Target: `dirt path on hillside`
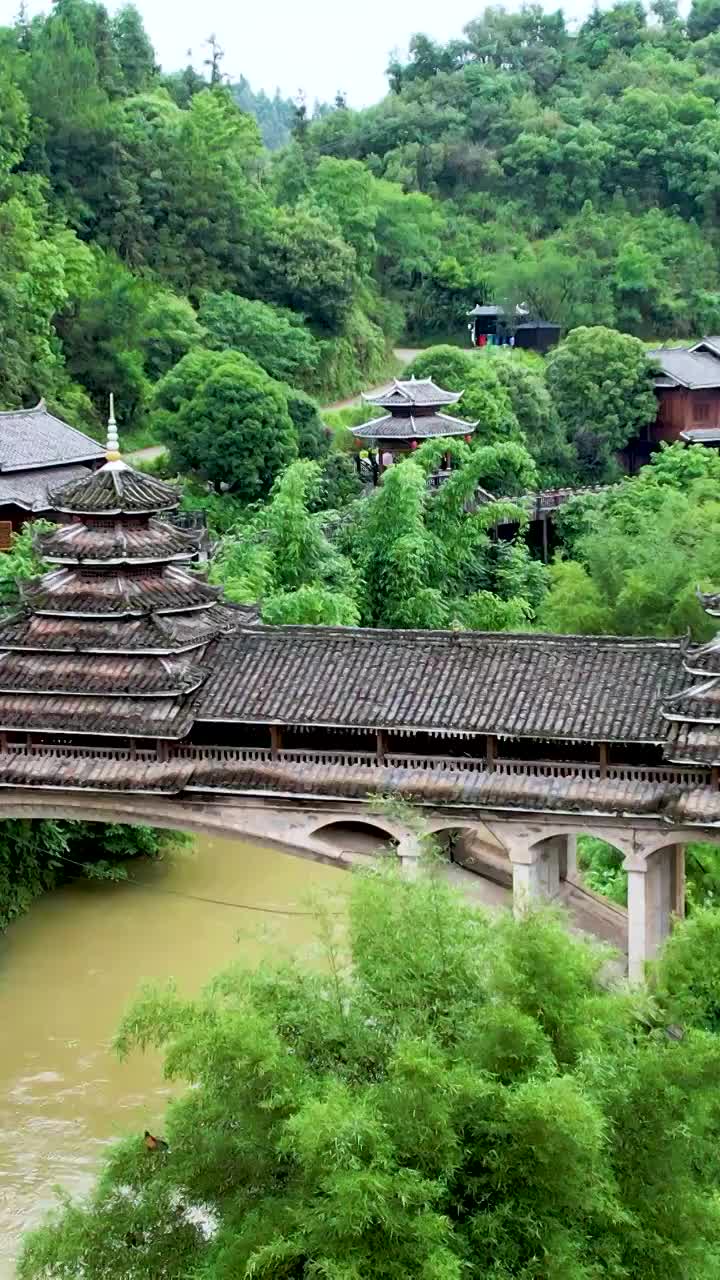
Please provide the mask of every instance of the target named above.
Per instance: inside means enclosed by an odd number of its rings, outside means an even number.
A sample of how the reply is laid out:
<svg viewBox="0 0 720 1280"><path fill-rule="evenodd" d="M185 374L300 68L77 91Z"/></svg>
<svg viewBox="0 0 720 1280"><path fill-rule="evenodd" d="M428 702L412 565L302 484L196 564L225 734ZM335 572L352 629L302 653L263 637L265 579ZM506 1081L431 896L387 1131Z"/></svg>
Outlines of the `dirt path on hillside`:
<svg viewBox="0 0 720 1280"><path fill-rule="evenodd" d="M332 403L321 407L321 411L330 410L336 410L355 406L360 404L362 400L362 396L358 393L356 396ZM398 348L394 350L394 354L399 361L404 365L408 364L420 353L420 349ZM383 389L388 385L389 379L364 393L367 395L375 394Z"/></svg>
<svg viewBox="0 0 720 1280"><path fill-rule="evenodd" d="M163 445L156 445L140 449L132 452L124 456L124 460L132 466L139 461L151 461L157 458L167 451Z"/></svg>

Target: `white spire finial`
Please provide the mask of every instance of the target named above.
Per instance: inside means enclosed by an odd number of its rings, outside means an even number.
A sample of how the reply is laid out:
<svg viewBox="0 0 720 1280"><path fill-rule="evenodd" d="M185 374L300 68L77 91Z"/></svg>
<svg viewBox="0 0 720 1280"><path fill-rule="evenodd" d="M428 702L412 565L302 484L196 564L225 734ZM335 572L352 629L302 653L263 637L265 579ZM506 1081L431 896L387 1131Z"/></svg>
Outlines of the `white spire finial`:
<svg viewBox="0 0 720 1280"><path fill-rule="evenodd" d="M120 459L119 442L116 422L114 412L114 395L111 391L109 399L109 414L107 428L106 457L108 461L116 461Z"/></svg>

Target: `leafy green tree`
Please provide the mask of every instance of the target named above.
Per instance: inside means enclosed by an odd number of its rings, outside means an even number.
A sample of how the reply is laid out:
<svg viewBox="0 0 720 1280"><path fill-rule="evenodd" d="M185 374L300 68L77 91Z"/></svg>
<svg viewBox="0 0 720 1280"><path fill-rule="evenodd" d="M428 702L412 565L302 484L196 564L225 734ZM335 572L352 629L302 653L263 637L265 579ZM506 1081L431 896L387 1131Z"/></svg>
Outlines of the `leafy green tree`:
<svg viewBox="0 0 720 1280"><path fill-rule="evenodd" d="M246 77L241 76L238 82L230 86L231 93L239 108L257 119L265 147L273 152L289 143L294 107L291 99L283 98L277 89L272 99L262 90L254 93Z"/></svg>
<svg viewBox="0 0 720 1280"><path fill-rule="evenodd" d="M25 912L37 896L65 881L84 877L126 879L127 872L123 864L134 857L155 858L170 843L178 843L182 838L150 827L75 821L7 819L0 822L0 933L14 919Z"/></svg>
<svg viewBox="0 0 720 1280"><path fill-rule="evenodd" d="M369 275L374 265L377 246L375 232L379 211L379 185L365 166L356 160L344 160L329 156L322 156L312 174L312 190L309 203L318 205L327 219L335 222L342 239L354 249L360 274Z"/></svg>
<svg viewBox="0 0 720 1280"><path fill-rule="evenodd" d="M703 1029L716 1035L720 1034L720 913L714 905L695 910L681 929L676 929L668 940L658 961L655 976L656 995L672 1019L681 1025Z"/></svg>
<svg viewBox="0 0 720 1280"><path fill-rule="evenodd" d="M313 504L315 509L332 511L345 507L360 497L362 492L362 484L355 465L355 460L346 454L333 451L323 461L318 495Z"/></svg>
<svg viewBox="0 0 720 1280"><path fill-rule="evenodd" d="M358 607L352 598L342 593L317 586L308 585L291 592L279 593L268 597L263 604L262 616L264 622L274 625L288 625L358 626L360 618Z"/></svg>
<svg viewBox="0 0 720 1280"><path fill-rule="evenodd" d="M145 30L140 13L134 4L125 4L116 12L112 25L113 41L119 62L126 91L131 94L142 92L148 88L155 77L157 71L154 50Z"/></svg>
<svg viewBox="0 0 720 1280"><path fill-rule="evenodd" d="M30 124L28 103L13 80L11 66L3 59L0 63L0 180L4 188L10 173L22 160L30 138Z"/></svg>
<svg viewBox="0 0 720 1280"><path fill-rule="evenodd" d="M599 326L575 329L547 358L547 385L569 439L573 440L582 432L591 433L597 442L597 452L609 462L614 452L622 447L657 415L657 404L652 381L653 367L641 342L631 336Z"/></svg>
<svg viewBox="0 0 720 1280"><path fill-rule="evenodd" d="M546 385L544 363L537 358L518 351L508 352L504 349L492 354L492 368L500 385L505 389L528 451L537 464L539 487L550 487L555 484L563 484L571 473L573 464L572 453L559 420L555 406Z"/></svg>
<svg viewBox="0 0 720 1280"><path fill-rule="evenodd" d="M40 558L36 549L36 540L39 534L51 530L53 526L45 521L34 521L25 523L12 537L10 548L0 557L0 606L11 611L17 608L20 602L19 584L30 580L40 575L47 567Z"/></svg>
<svg viewBox="0 0 720 1280"><path fill-rule="evenodd" d="M142 353L146 375L152 383L159 380L188 353L204 341L205 331L189 301L166 290L148 288L139 326L139 346Z"/></svg>
<svg viewBox="0 0 720 1280"><path fill-rule="evenodd" d="M37 220L29 206L14 196L0 204L0 236L3 247L0 264L0 402L4 408L12 408L24 403L32 403L57 386L63 375L63 363L52 325L53 315L67 300L62 257L52 243L41 236Z"/></svg>
<svg viewBox="0 0 720 1280"><path fill-rule="evenodd" d="M410 628L441 627L447 624L448 612L440 588L432 585L434 568L440 553L439 541L428 534L424 520L425 508L428 501L425 474L415 462L409 460L385 473L382 485L368 501L362 524L358 551L365 588L364 620L366 625Z"/></svg>
<svg viewBox="0 0 720 1280"><path fill-rule="evenodd" d="M291 311L262 302L249 300L228 292L217 294L207 294L203 297L199 311L199 320L208 333L209 345L219 350L233 348L239 350L259 364L273 378L296 385L311 383L320 359L320 347L301 319Z"/></svg>
<svg viewBox="0 0 720 1280"><path fill-rule="evenodd" d="M188 354L157 385L155 397L157 428L168 445L172 464L180 471L195 471L216 485L227 485L233 494L248 502L268 494L276 475L297 455L297 437L282 388L251 360L238 353L226 351L218 353L202 352Z"/></svg>
<svg viewBox="0 0 720 1280"><path fill-rule="evenodd" d="M68 373L87 388L101 420L105 417L109 391L115 392L122 423L137 424L144 412L149 386L145 371L144 344L149 335L145 328L148 294L145 286L117 260L97 251L92 256L88 272L79 290L58 315L55 323L62 339Z"/></svg>
<svg viewBox="0 0 720 1280"><path fill-rule="evenodd" d="M442 389L455 392L462 391L466 388L470 380L473 368L473 357L456 347L448 345L439 345L431 347L414 357L404 372L404 376L411 378L431 378Z"/></svg>
<svg viewBox="0 0 720 1280"><path fill-rule="evenodd" d="M655 464L643 469L639 476L579 505L569 534L572 559L553 568L553 585L541 612L541 623L548 629L567 631L609 631L617 634L680 635L690 630L698 640L709 639L714 630L696 597L697 583L712 587L716 572L716 545L720 518L717 482L701 477L686 487L683 446L671 448Z"/></svg>
<svg viewBox="0 0 720 1280"><path fill-rule="evenodd" d="M512 400L508 390L497 375L494 362L480 356L473 359L469 376L461 400L449 410L449 414L477 424L474 440L482 446L503 442L515 441L520 445L525 445L526 439L513 409Z"/></svg>
<svg viewBox="0 0 720 1280"><path fill-rule="evenodd" d="M719 1038L690 1024L680 1042L651 1031L653 1004L603 980L606 951L571 935L553 914L481 915L433 873L413 883L380 869L351 880L347 931L339 935L327 906L318 913L323 963L308 969L288 954L260 968L232 968L193 1000L168 989L145 988L124 1018L116 1041L119 1053L160 1048L169 1078L186 1089L169 1104L164 1131L169 1150L149 1155L138 1134L113 1146L96 1189L83 1203L65 1205L26 1241L19 1280L48 1280L74 1273L95 1280L120 1273L132 1280L159 1269L168 1280L205 1273L219 1280L246 1274L265 1280L284 1274L458 1280L464 1274L519 1280L532 1276L575 1280L612 1271L616 1280L714 1278L720 1257L716 1085L720 1062Z"/></svg>
<svg viewBox="0 0 720 1280"><path fill-rule="evenodd" d="M575 561L558 560L550 569L551 579L550 591L539 612L538 625L541 630L556 633L583 634L597 635L609 632L612 626L611 612L605 603L599 588L583 565Z"/></svg>
<svg viewBox="0 0 720 1280"><path fill-rule="evenodd" d="M449 626L521 626L531 617L546 588L543 566L533 564L526 549L515 546L498 555L488 535L503 515L523 524L524 513L511 502L476 503L476 489L491 480L499 492L517 485L523 467L534 474L532 461L522 448L512 443L473 449L458 441L437 440L425 443L413 456L385 473L382 483L369 499L351 509L350 519L341 525L338 535L339 544L358 566L362 582L362 618L365 625L424 629ZM428 493L426 475L436 467L438 456L449 447L457 466L435 496Z"/></svg>
<svg viewBox="0 0 720 1280"><path fill-rule="evenodd" d="M323 424L316 401L301 391L283 384L283 389L287 403L288 411L297 435L299 457L317 461L327 458L331 442L331 433Z"/></svg>
<svg viewBox="0 0 720 1280"><path fill-rule="evenodd" d="M354 252L324 219L312 213L296 211L290 214L280 208L262 232L254 268L255 279L266 300L305 315L322 331L338 332L342 330L355 297L356 285Z"/></svg>
<svg viewBox="0 0 720 1280"><path fill-rule="evenodd" d="M694 41L701 40L710 35L717 33L720 28L720 6L716 0L692 0L687 22L687 33L690 40Z"/></svg>
<svg viewBox="0 0 720 1280"><path fill-rule="evenodd" d="M299 460L288 467L276 482L269 502L222 540L211 569L211 579L222 584L229 598L240 603L260 603L264 622L301 624L356 625L359 614L354 598L357 587L356 576L348 561L336 551L325 534L322 514L314 513L312 508L321 486L322 473L319 464L308 460Z"/></svg>

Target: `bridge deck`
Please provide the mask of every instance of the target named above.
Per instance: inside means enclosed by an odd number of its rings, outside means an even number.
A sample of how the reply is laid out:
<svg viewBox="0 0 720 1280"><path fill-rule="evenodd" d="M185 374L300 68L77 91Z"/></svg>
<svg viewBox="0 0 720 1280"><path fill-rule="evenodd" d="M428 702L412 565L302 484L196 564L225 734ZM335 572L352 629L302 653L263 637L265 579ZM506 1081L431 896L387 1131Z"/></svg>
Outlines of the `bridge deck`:
<svg viewBox="0 0 720 1280"><path fill-rule="evenodd" d="M590 813L620 816L654 816L670 823L720 825L720 792L708 784L709 775L700 770L611 767L603 777L599 766L551 762L500 761L491 771L482 760L444 760L434 757L389 757L383 765L367 753L294 751L273 753L260 749L178 747L165 760L149 750L18 745L0 753L0 787L145 793L174 796L189 792L268 794L366 799L369 795L391 793L417 802L520 812Z"/></svg>

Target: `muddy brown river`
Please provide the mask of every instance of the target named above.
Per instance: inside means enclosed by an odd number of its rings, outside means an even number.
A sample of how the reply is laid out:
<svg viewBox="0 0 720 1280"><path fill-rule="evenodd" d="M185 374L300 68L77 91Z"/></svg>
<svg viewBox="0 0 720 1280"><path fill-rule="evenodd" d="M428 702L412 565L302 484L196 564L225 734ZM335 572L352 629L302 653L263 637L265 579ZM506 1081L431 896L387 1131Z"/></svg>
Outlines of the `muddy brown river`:
<svg viewBox="0 0 720 1280"><path fill-rule="evenodd" d="M141 886L84 882L46 895L0 939L0 1280L11 1280L22 1232L37 1222L54 1201L53 1188L59 1185L76 1195L89 1189L104 1148L115 1137L134 1131L162 1129L162 1117L169 1090L156 1059L137 1054L119 1064L108 1047L121 1015L142 980L175 977L182 992L193 993L217 970L239 957L253 963L281 947L311 958L316 948L312 919L255 912L197 899L215 899L252 906L304 911L313 890L346 893L349 879L339 870L241 841L197 837L192 850L158 863L131 865L130 874Z"/></svg>

